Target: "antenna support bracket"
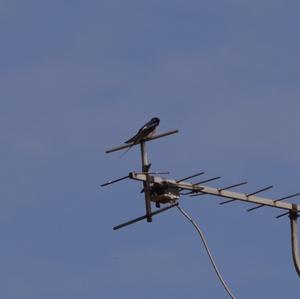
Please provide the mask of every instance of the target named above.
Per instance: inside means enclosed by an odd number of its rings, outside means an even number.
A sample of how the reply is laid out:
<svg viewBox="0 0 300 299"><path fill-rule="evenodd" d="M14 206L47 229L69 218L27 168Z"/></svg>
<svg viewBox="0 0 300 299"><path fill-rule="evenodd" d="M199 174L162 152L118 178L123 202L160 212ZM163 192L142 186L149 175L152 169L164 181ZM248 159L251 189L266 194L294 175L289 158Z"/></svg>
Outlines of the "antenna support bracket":
<svg viewBox="0 0 300 299"><path fill-rule="evenodd" d="M293 262L296 270L299 276L300 276L300 259L299 254L298 235L298 225L297 227L298 211L297 206L296 204L292 204L292 208L289 213L290 222L291 230L291 240L292 250Z"/></svg>

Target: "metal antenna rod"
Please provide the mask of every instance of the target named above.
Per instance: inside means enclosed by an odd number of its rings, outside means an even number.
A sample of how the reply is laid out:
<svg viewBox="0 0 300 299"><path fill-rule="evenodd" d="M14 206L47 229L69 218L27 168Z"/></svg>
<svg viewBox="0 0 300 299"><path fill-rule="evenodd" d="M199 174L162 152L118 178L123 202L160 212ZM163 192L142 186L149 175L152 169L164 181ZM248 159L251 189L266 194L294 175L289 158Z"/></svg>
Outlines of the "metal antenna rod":
<svg viewBox="0 0 300 299"><path fill-rule="evenodd" d="M126 179L130 177L129 176L130 175L125 176L121 178L110 181L107 182L99 186L103 187L114 183L115 183Z"/></svg>
<svg viewBox="0 0 300 299"><path fill-rule="evenodd" d="M155 136L146 138L141 141L144 142L145 142L157 139L163 137L171 135L180 132L177 130L172 130L174 131L170 131L156 135ZM116 147L105 151L106 154L110 153L124 149L138 144L140 143L129 143L131 144L127 144Z"/></svg>
<svg viewBox="0 0 300 299"><path fill-rule="evenodd" d="M269 186L254 192L249 194L246 194L247 199L249 197L257 194L267 190L273 188L273 185ZM235 200L236 199L230 199L232 200L228 200L220 203L220 205L226 204L231 202Z"/></svg>
<svg viewBox="0 0 300 299"><path fill-rule="evenodd" d="M194 186L208 182L220 179L222 177L219 176L217 177L216 177L209 179L201 181L197 183L193 184Z"/></svg>
<svg viewBox="0 0 300 299"><path fill-rule="evenodd" d="M152 222L151 211L151 205L150 188L150 184L148 180L147 178L143 183L143 185L145 193L145 203L147 219L147 222ZM148 157L147 155L145 141L141 141L140 146L141 151L142 167L142 172L146 174L146 179L147 177L148 179L149 167Z"/></svg>
<svg viewBox="0 0 300 299"><path fill-rule="evenodd" d="M243 182L241 183L240 183L232 185L225 187L219 188L218 190L219 192L230 189L243 185L247 184L247 182ZM192 197L198 196L205 195L205 193L201 193L201 191L198 193L189 195Z"/></svg>
<svg viewBox="0 0 300 299"><path fill-rule="evenodd" d="M267 206L279 209L287 210L291 210L292 204L287 202L281 201L274 203L273 199L255 196L248 196L244 193L234 192L229 190L225 190L221 192L216 188L205 186L204 185L196 186L193 184L186 182L175 183L177 182L170 179L166 179L156 176L149 176L150 183L159 184L166 184L170 186L176 186L177 188L184 189L209 195L213 195L219 197L237 200L249 203L259 204L263 204ZM137 174L132 171L129 175L129 178L135 180L142 181L142 182L147 180L146 174ZM298 211L300 213L300 205L297 205Z"/></svg>
<svg viewBox="0 0 300 299"><path fill-rule="evenodd" d="M298 196L300 195L300 193L297 193L287 196L274 200L274 202L282 201L283 200ZM248 212L262 207L266 205L262 204L260 205L259 205L249 209L247 209Z"/></svg>
<svg viewBox="0 0 300 299"><path fill-rule="evenodd" d="M205 193L201 193L201 191L197 191L199 192L197 194L196 192L192 194L193 193L188 193L187 195L191 196L189 197L194 197L198 196L207 195Z"/></svg>
<svg viewBox="0 0 300 299"><path fill-rule="evenodd" d="M147 215L145 215L134 219L121 224L114 227L113 226L113 230L117 230L124 227L132 224L138 222L147 218ZM174 207L178 206L178 203L176 203L166 207L159 210L157 210L151 213L151 216L153 216L166 211Z"/></svg>
<svg viewBox="0 0 300 299"><path fill-rule="evenodd" d="M195 174L184 178L176 181L176 183L178 183L192 178L205 174L205 172L201 172L196 174Z"/></svg>
<svg viewBox="0 0 300 299"><path fill-rule="evenodd" d="M233 188L243 185L247 184L247 182L244 182L240 183L229 186L217 189L220 191L220 192L224 190L232 189Z"/></svg>
<svg viewBox="0 0 300 299"><path fill-rule="evenodd" d="M201 181L197 183L192 184L192 186L195 186L208 182L220 179L221 177L219 176L217 177L212 178L205 180ZM180 194L183 195L187 195L194 194L196 192L202 191L200 190L193 190L190 192Z"/></svg>
<svg viewBox="0 0 300 299"><path fill-rule="evenodd" d="M289 214L289 212L286 212L277 216L275 217L278 219Z"/></svg>
<svg viewBox="0 0 300 299"><path fill-rule="evenodd" d="M156 174L165 175L169 174L171 173L166 171L162 172L159 171L155 172L149 172L145 174L156 175ZM140 172L135 172L138 174L144 174L146 173Z"/></svg>
<svg viewBox="0 0 300 299"><path fill-rule="evenodd" d="M246 197L253 196L254 195L270 189L274 187L273 186L272 184L271 186L269 186L254 192L246 195L248 196Z"/></svg>

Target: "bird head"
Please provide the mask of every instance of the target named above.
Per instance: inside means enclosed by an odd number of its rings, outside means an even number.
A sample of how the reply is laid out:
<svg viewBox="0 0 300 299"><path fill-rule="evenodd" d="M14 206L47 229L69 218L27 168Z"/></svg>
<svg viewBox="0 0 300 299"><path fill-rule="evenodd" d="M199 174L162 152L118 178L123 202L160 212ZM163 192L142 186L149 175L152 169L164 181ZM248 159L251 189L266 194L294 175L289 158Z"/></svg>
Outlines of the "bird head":
<svg viewBox="0 0 300 299"><path fill-rule="evenodd" d="M152 122L158 123L156 124L159 125L160 119L156 117L155 117L151 119L151 123Z"/></svg>

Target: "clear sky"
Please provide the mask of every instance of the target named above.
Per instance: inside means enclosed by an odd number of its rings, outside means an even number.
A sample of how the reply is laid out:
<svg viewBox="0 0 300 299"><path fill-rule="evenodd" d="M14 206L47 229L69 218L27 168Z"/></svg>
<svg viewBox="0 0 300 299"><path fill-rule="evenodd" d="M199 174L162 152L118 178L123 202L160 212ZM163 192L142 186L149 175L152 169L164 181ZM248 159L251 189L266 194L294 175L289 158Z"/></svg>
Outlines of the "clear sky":
<svg viewBox="0 0 300 299"><path fill-rule="evenodd" d="M196 232L176 209L155 218L152 224L140 223L126 229L114 232L112 226L144 214L144 203L139 182L124 181L110 188L99 188L101 183L140 169L139 149L133 149L120 159L120 153L105 156L104 151L127 140L150 118L156 116L161 119L160 132L179 128L179 134L149 143L149 157L155 171L171 171L170 178L181 178L199 171L206 171L205 178L221 175L223 179L210 184L216 188L246 180L248 185L237 190L247 193L274 183L275 188L263 195L276 198L300 191L299 179L300 159L299 117L300 105L300 2L289 0L244 0L212 1L180 0L166 1L103 0L71 1L1 0L0 5L0 150L1 156L0 187L0 298L11 299L96 299L162 298L166 299L197 298L214 299L227 298L214 273ZM264 208L250 214L245 211L251 205L235 203L220 207L218 198L204 196L197 198L181 198L181 204L200 224L223 275L237 298L299 299L300 281L292 264L288 218L274 219L281 211Z"/></svg>

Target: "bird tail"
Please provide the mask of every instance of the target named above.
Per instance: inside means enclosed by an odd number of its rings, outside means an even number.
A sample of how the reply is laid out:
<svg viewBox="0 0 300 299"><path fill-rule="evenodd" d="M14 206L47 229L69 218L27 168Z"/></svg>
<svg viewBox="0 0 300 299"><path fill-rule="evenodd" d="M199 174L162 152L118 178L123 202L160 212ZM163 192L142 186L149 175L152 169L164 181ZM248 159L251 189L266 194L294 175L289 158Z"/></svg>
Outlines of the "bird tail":
<svg viewBox="0 0 300 299"><path fill-rule="evenodd" d="M127 144L131 143L135 141L136 141L137 135L134 136L128 140L123 143Z"/></svg>
<svg viewBox="0 0 300 299"><path fill-rule="evenodd" d="M136 144L134 142L132 145L127 148L127 150L122 153L119 157L120 158L122 158L132 147L133 146ZM126 141L125 143L127 143Z"/></svg>

